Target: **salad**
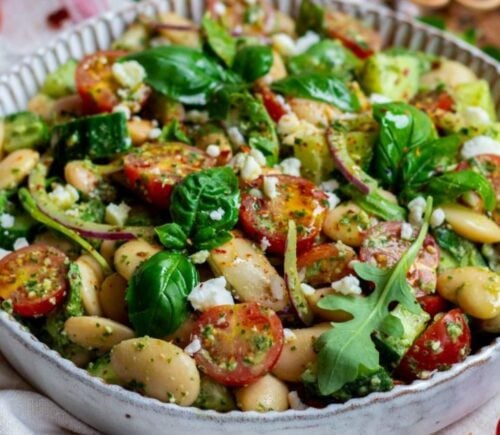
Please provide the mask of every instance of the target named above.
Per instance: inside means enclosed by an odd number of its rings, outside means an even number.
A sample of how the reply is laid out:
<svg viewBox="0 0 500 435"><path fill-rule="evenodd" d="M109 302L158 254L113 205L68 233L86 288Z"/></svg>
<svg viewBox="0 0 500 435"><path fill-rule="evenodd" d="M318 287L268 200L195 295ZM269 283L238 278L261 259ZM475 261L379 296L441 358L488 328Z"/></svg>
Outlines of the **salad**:
<svg viewBox="0 0 500 435"><path fill-rule="evenodd" d="M279 411L317 407L391 389L396 385L427 378L462 361L500 332L500 129L488 84L462 63L398 47L383 49L380 35L353 18L303 0L296 22L263 1L208 1L208 9L199 25L172 13L140 18L106 51L95 52L78 61L70 60L49 75L25 111L5 116L0 122L0 255L0 306L24 324L39 339L95 377L164 402L219 411Z"/></svg>

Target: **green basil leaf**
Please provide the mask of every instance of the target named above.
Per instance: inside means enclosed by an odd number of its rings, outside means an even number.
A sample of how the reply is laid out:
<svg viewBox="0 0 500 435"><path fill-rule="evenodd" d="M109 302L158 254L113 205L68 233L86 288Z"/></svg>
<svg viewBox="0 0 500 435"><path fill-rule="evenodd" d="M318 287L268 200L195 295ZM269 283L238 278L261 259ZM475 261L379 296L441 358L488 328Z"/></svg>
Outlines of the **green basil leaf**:
<svg viewBox="0 0 500 435"><path fill-rule="evenodd" d="M490 182L483 175L471 170L462 171L447 173L437 177L432 178L425 187L425 192L434 197L436 203L443 203L452 201L468 191L473 191L479 194L483 200L485 209L490 212L494 209L496 202L496 197L495 192Z"/></svg>
<svg viewBox="0 0 500 435"><path fill-rule="evenodd" d="M448 252L456 263L457 267L478 266L482 267L486 266L484 259L479 251L473 243L463 238L450 229L444 226L441 226L433 229L433 234L440 248Z"/></svg>
<svg viewBox="0 0 500 435"><path fill-rule="evenodd" d="M325 102L333 105L344 111L354 112L360 110L360 104L358 98L348 87L343 81L331 75L315 73L300 73L302 74L292 75L273 83L271 87L273 90L286 95Z"/></svg>
<svg viewBox="0 0 500 435"><path fill-rule="evenodd" d="M311 0L303 0L300 6L299 13L296 23L297 28L296 28L298 35L303 35L309 30L313 30L317 32L321 31L323 29L324 19L324 9L317 5Z"/></svg>
<svg viewBox="0 0 500 435"><path fill-rule="evenodd" d="M271 69L274 57L271 47L262 45L250 45L242 48L237 52L234 61L233 70L237 73L247 82L251 83L261 77L265 76Z"/></svg>
<svg viewBox="0 0 500 435"><path fill-rule="evenodd" d="M187 298L189 294L199 281L197 270L188 257L180 253L163 251L154 255L139 266L130 280L126 295L129 318L135 330L139 336L163 337L175 331L188 316L189 306Z"/></svg>
<svg viewBox="0 0 500 435"><path fill-rule="evenodd" d="M387 186L393 187L399 182L400 170L404 153L411 149L422 145L435 137L435 132L433 124L430 118L423 112L410 105L403 103L388 103L375 105L373 109L373 115L380 125L380 131L378 140L375 147L374 166L375 175Z"/></svg>
<svg viewBox="0 0 500 435"><path fill-rule="evenodd" d="M155 228L155 232L156 232L159 238L161 243L166 247L172 250L180 250L184 249L187 245L187 235L183 230L181 226L175 223L168 223L161 226Z"/></svg>
<svg viewBox="0 0 500 435"><path fill-rule="evenodd" d="M182 142L190 145L191 143L190 139L182 129L178 120L174 119L162 128L161 136L157 139L161 142Z"/></svg>
<svg viewBox="0 0 500 435"><path fill-rule="evenodd" d="M208 14L204 16L202 23L202 28L206 36L208 44L215 54L221 59L222 59L227 66L231 67L233 63L236 52L236 41L230 34L225 27L224 27L216 21L210 18Z"/></svg>

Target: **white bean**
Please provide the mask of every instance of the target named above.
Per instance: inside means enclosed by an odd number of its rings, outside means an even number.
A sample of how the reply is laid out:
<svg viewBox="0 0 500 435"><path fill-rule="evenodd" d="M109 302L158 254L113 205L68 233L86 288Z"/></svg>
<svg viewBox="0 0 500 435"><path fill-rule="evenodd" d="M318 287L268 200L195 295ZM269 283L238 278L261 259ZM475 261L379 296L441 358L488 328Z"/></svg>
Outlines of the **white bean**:
<svg viewBox="0 0 500 435"><path fill-rule="evenodd" d="M102 309L99 302L98 291L104 277L102 271L98 271L88 258L88 255L82 255L76 260L75 264L78 266L81 278L81 296L83 305L87 314L94 316L102 316Z"/></svg>
<svg viewBox="0 0 500 435"><path fill-rule="evenodd" d="M142 239L137 239L125 243L116 250L114 257L114 264L117 271L121 275L127 280L130 280L133 274L140 264L161 250L158 246L153 245Z"/></svg>
<svg viewBox="0 0 500 435"><path fill-rule="evenodd" d="M128 313L125 298L127 287L127 280L117 273L113 273L105 278L98 293L100 303L104 315L113 320L124 324L128 323Z"/></svg>
<svg viewBox="0 0 500 435"><path fill-rule="evenodd" d="M39 153L30 149L21 149L13 152L3 159L0 163L0 189L7 189L16 187L30 174L40 159Z"/></svg>
<svg viewBox="0 0 500 435"><path fill-rule="evenodd" d="M100 181L98 176L91 170L85 162L81 161L71 161L65 165L64 172L66 181L78 190L86 195L90 195L98 186Z"/></svg>
<svg viewBox="0 0 500 435"><path fill-rule="evenodd" d="M279 411L285 411L288 407L288 395L289 391L287 385L275 377L268 374L259 379L255 382L239 389L235 393L238 407L243 411L256 411L260 412Z"/></svg>
<svg viewBox="0 0 500 435"><path fill-rule="evenodd" d="M323 225L323 232L333 240L341 241L350 246L357 247L361 246L365 231L369 224L369 216L355 204L350 202L338 206L332 210L329 211Z"/></svg>

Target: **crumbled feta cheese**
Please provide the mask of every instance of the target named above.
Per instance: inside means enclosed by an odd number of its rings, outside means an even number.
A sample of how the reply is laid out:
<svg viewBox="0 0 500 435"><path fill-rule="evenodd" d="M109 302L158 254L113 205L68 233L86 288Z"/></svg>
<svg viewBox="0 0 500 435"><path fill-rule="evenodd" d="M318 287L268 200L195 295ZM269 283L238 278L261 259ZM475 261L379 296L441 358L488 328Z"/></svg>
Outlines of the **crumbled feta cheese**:
<svg viewBox="0 0 500 435"><path fill-rule="evenodd" d="M341 200L335 193L329 192L325 192L327 196L327 200L329 205L329 209L332 210L337 207Z"/></svg>
<svg viewBox="0 0 500 435"><path fill-rule="evenodd" d="M234 305L234 300L232 294L226 288L226 280L222 275L221 277L210 279L195 286L189 295L188 299L195 310L204 311L212 307L222 305Z"/></svg>
<svg viewBox="0 0 500 435"><path fill-rule="evenodd" d="M301 161L299 159L292 157L283 160L279 165L280 168L285 175L300 176Z"/></svg>
<svg viewBox="0 0 500 435"><path fill-rule="evenodd" d="M209 251L207 250L202 250L195 253L190 256L191 261L195 264L202 264L206 262L210 255Z"/></svg>
<svg viewBox="0 0 500 435"><path fill-rule="evenodd" d="M278 93L275 97L275 99L285 110L288 114L292 110L290 106L283 96L279 94Z"/></svg>
<svg viewBox="0 0 500 435"><path fill-rule="evenodd" d="M285 328L283 329L284 341L285 343L289 343L294 341L298 338L297 337L294 332L290 329L289 328Z"/></svg>
<svg viewBox="0 0 500 435"><path fill-rule="evenodd" d="M436 208L433 212L430 219L430 224L432 228L435 228L440 226L444 223L445 219L445 215L444 211L440 208Z"/></svg>
<svg viewBox="0 0 500 435"><path fill-rule="evenodd" d="M207 147L206 152L210 157L211 157L215 158L220 156L221 151L219 146L215 144L211 144Z"/></svg>
<svg viewBox="0 0 500 435"><path fill-rule="evenodd" d="M316 134L319 130L316 126L309 122L304 120L300 120L295 113L291 112L281 117L279 123L278 121L277 129L283 143L287 145L294 145L295 141L299 138L310 136Z"/></svg>
<svg viewBox="0 0 500 435"><path fill-rule="evenodd" d="M351 274L335 282L331 283L331 287L336 291L342 294L347 295L360 295L362 292L358 278Z"/></svg>
<svg viewBox="0 0 500 435"><path fill-rule="evenodd" d="M159 128L155 127L150 130L148 134L148 139L153 140L157 139L161 136L162 130Z"/></svg>
<svg viewBox="0 0 500 435"><path fill-rule="evenodd" d="M303 410L307 409L307 405L302 402L297 392L298 391L292 391L288 393L288 400L290 408L296 410Z"/></svg>
<svg viewBox="0 0 500 435"><path fill-rule="evenodd" d="M401 239L406 240L412 240L413 234L413 229L412 225L406 222L403 222L401 228Z"/></svg>
<svg viewBox="0 0 500 435"><path fill-rule="evenodd" d="M260 151L254 148L252 148L249 154L253 157L255 158L259 165L264 166L266 165L266 159L263 153Z"/></svg>
<svg viewBox="0 0 500 435"><path fill-rule="evenodd" d="M288 35L284 33L279 33L272 36L272 44L274 49L280 54L286 57L295 55L296 49L295 41Z"/></svg>
<svg viewBox="0 0 500 435"><path fill-rule="evenodd" d="M122 104L119 104L115 106L112 111L116 113L116 112L120 112L124 114L127 120L129 120L131 117L131 112L130 108L126 105Z"/></svg>
<svg viewBox="0 0 500 435"><path fill-rule="evenodd" d="M263 237L260 241L260 247L263 252L265 252L270 246L271 245L269 239L267 237Z"/></svg>
<svg viewBox="0 0 500 435"><path fill-rule="evenodd" d="M26 238L17 238L14 243L13 245L13 249L16 251L26 247L30 245L29 244Z"/></svg>
<svg viewBox="0 0 500 435"><path fill-rule="evenodd" d="M251 190L250 188L249 194L254 197L259 199L263 198L263 196L262 191L256 188L252 188Z"/></svg>
<svg viewBox="0 0 500 435"><path fill-rule="evenodd" d="M4 213L0 215L0 226L4 229L8 229L13 227L15 222L15 217L7 213Z"/></svg>
<svg viewBox="0 0 500 435"><path fill-rule="evenodd" d="M191 110L186 113L185 119L187 120L187 121L199 124L203 124L208 122L209 120L209 115L207 111Z"/></svg>
<svg viewBox="0 0 500 435"><path fill-rule="evenodd" d="M388 120L393 122L396 128L397 129L401 129L405 128L409 125L410 121L409 117L407 115L401 114L394 114L391 112L386 112L386 117Z"/></svg>
<svg viewBox="0 0 500 435"><path fill-rule="evenodd" d="M202 349L201 342L198 337L194 337L194 339L184 348L184 352L191 356L192 356Z"/></svg>
<svg viewBox="0 0 500 435"><path fill-rule="evenodd" d="M209 213L210 220L211 219L215 221L220 221L223 217L225 213L224 208L223 210L220 206L217 210L214 210Z"/></svg>
<svg viewBox="0 0 500 435"><path fill-rule="evenodd" d="M461 150L461 154L464 159L468 159L482 154L487 154L500 155L500 142L495 140L487 136L481 135L473 138L465 142Z"/></svg>
<svg viewBox="0 0 500 435"><path fill-rule="evenodd" d="M305 296L311 296L315 294L316 290L311 286L305 283L301 283L301 289Z"/></svg>
<svg viewBox="0 0 500 435"><path fill-rule="evenodd" d="M70 184L65 185L57 184L53 189L48 195L53 204L62 209L68 209L78 201L79 197L78 191Z"/></svg>
<svg viewBox="0 0 500 435"><path fill-rule="evenodd" d="M2 248L0 248L0 259L4 258L5 257L11 253L13 251L6 250Z"/></svg>
<svg viewBox="0 0 500 435"><path fill-rule="evenodd" d="M105 210L105 220L107 224L123 227L125 224L131 209L126 203L122 202L119 204L109 203Z"/></svg>
<svg viewBox="0 0 500 435"><path fill-rule="evenodd" d="M220 1L219 1L214 4L213 9L214 13L218 15L224 15L226 12L226 7L224 3Z"/></svg>
<svg viewBox="0 0 500 435"><path fill-rule="evenodd" d="M250 155L247 155L244 163L241 169L241 177L243 180L248 182L257 179L262 173L262 168L255 159L255 158Z"/></svg>
<svg viewBox="0 0 500 435"><path fill-rule="evenodd" d="M237 127L233 126L228 128L227 131L229 138L234 145L239 146L245 144L245 139L242 133L241 132Z"/></svg>
<svg viewBox="0 0 500 435"><path fill-rule="evenodd" d="M467 125L472 126L478 126L490 124L491 120L489 114L485 110L480 107L473 106L469 106L464 110L463 115L465 121Z"/></svg>
<svg viewBox="0 0 500 435"><path fill-rule="evenodd" d="M408 209L410 212L409 216L409 220L412 225L419 226L423 223L423 216L425 211L426 203L425 199L420 196L413 199L413 200L408 203Z"/></svg>
<svg viewBox="0 0 500 435"><path fill-rule="evenodd" d="M299 55L307 51L310 47L319 42L321 38L316 32L312 31L307 31L302 37L298 38L295 44L295 55Z"/></svg>
<svg viewBox="0 0 500 435"><path fill-rule="evenodd" d="M263 179L263 191L266 196L270 199L275 199L278 195L277 186L279 181L278 177L266 176Z"/></svg>
<svg viewBox="0 0 500 435"><path fill-rule="evenodd" d="M326 192L333 192L339 188L339 184L337 180L333 179L332 179L325 181L320 184L320 188Z"/></svg>
<svg viewBox="0 0 500 435"><path fill-rule="evenodd" d="M372 93L369 98L369 100L372 105L377 104L382 104L391 102L392 100L384 95L375 93Z"/></svg>
<svg viewBox="0 0 500 435"><path fill-rule="evenodd" d="M144 80L146 76L146 73L143 67L137 61L131 60L132 61L119 62L115 62L112 67L112 72L115 79L123 86L130 89L139 86Z"/></svg>
<svg viewBox="0 0 500 435"><path fill-rule="evenodd" d="M271 293L274 299L278 301L279 301L283 300L285 293L285 285L283 280L280 276L276 274L271 277L270 282L270 287Z"/></svg>

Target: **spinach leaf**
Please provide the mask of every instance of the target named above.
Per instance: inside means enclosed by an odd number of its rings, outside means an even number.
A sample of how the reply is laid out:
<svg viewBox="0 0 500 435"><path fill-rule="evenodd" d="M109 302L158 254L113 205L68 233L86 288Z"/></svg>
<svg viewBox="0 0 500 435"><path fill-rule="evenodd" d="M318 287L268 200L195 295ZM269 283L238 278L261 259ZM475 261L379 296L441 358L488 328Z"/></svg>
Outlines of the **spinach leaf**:
<svg viewBox="0 0 500 435"><path fill-rule="evenodd" d="M231 236L229 232L237 223L240 203L240 193L238 180L231 168L227 167L219 167L201 171L189 175L173 189L171 201L170 212L173 222L156 228L160 240L167 248L179 250L186 247L189 238L195 250L207 250L212 249L229 240Z"/></svg>
<svg viewBox="0 0 500 435"><path fill-rule="evenodd" d="M340 42L332 40L324 40L315 44L303 53L289 58L287 62L287 66L290 74L298 74L306 72L314 72L326 74L331 73L341 77L352 78L352 74L360 67L361 61L350 51L343 46Z"/></svg>
<svg viewBox="0 0 500 435"><path fill-rule="evenodd" d="M344 82L332 75L322 74L321 73L303 73L289 76L272 84L272 89L282 94L324 102L331 104L345 111L354 112L360 110L360 104L356 94L352 92Z"/></svg>
<svg viewBox="0 0 500 435"><path fill-rule="evenodd" d="M146 71L146 77L145 82L158 92L184 104L201 105L206 104L211 93L222 83L235 81L234 76L227 72L215 61L198 50L189 47L175 45L156 47L126 56L121 60L134 60L140 63Z"/></svg>
<svg viewBox="0 0 500 435"><path fill-rule="evenodd" d="M451 202L461 195L469 191L474 191L480 195L484 202L485 209L490 212L495 208L496 198L495 192L491 184L483 175L470 170L463 170L465 171L453 172L444 174L438 177L434 177L424 187L426 193L433 196L437 203Z"/></svg>
<svg viewBox="0 0 500 435"><path fill-rule="evenodd" d="M170 142L174 141L181 142L188 144L191 144L191 141L184 131L181 127L179 122L176 118L162 128L161 136L157 139L161 142Z"/></svg>
<svg viewBox="0 0 500 435"><path fill-rule="evenodd" d="M303 35L309 30L313 30L317 32L323 29L324 17L324 9L317 5L311 0L303 0L300 6L299 13L298 17L296 22L297 28L296 28L298 35Z"/></svg>
<svg viewBox="0 0 500 435"><path fill-rule="evenodd" d="M435 133L433 124L430 118L423 112L410 105L403 103L388 103L375 105L373 109L373 115L380 125L380 131L378 140L376 144L374 160L374 171L376 176L387 186L394 187L399 181L400 170L403 157L406 152L414 147L421 146L435 137Z"/></svg>
<svg viewBox="0 0 500 435"><path fill-rule="evenodd" d="M139 336L148 335L154 337L162 337L175 331L187 317L189 308L187 297L192 290L198 283L198 272L187 256L177 252L162 251L156 254L141 264L132 277L129 283L126 295L129 318L135 330Z"/></svg>
<svg viewBox="0 0 500 435"><path fill-rule="evenodd" d="M265 76L271 69L274 57L271 47L262 45L248 45L240 49L236 54L234 61L233 70L241 76L245 82L251 83L261 77Z"/></svg>
<svg viewBox="0 0 500 435"><path fill-rule="evenodd" d="M473 243L463 238L450 229L444 226L441 226L433 229L433 234L440 248L447 251L455 261L458 267L475 266L487 266L482 256L479 251Z"/></svg>
<svg viewBox="0 0 500 435"><path fill-rule="evenodd" d="M373 341L373 332L382 332L396 337L401 336L404 330L400 320L396 317L391 315L389 309L392 303L399 302L412 313L420 313L421 309L406 278L407 272L417 256L427 234L432 207L432 200L428 198L424 223L417 238L394 267L384 270L369 263L357 263L353 268L362 279L375 283L375 289L368 296L361 298L343 295L334 295L323 298L318 305L321 309L345 311L353 315L353 319L342 323L335 323L331 329L321 335L315 344L318 353L318 387L321 395L329 395L341 389L344 385L357 379L362 370L374 371L380 369L380 357Z"/></svg>
<svg viewBox="0 0 500 435"><path fill-rule="evenodd" d="M216 21L210 18L208 14L204 16L202 23L202 28L205 34L209 46L218 57L223 60L226 65L230 67L232 66L236 52L236 41L230 34L225 27L224 27Z"/></svg>

